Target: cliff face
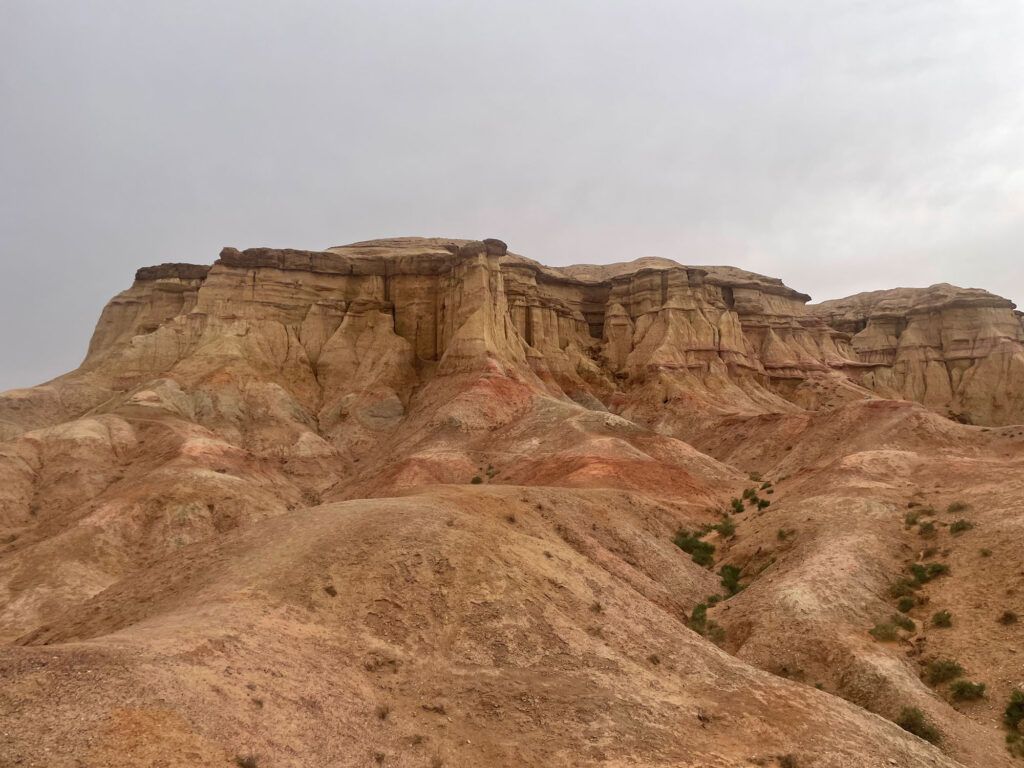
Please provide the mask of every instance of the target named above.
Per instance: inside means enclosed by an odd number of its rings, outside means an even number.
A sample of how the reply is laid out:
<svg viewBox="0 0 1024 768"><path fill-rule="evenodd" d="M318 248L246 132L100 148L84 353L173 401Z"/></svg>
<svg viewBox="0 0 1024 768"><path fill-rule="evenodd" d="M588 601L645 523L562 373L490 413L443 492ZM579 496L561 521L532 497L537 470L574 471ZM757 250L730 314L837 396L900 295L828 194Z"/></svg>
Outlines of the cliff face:
<svg viewBox="0 0 1024 768"><path fill-rule="evenodd" d="M424 377L469 372L496 365L549 392L661 422L664 428L686 430L720 415L823 407L862 397L906 398L920 402L940 413L980 425L1024 422L1024 327L1011 302L988 293L945 286L877 292L806 307L808 298L775 279L728 267L686 267L664 259L645 259L629 264L551 269L507 252L505 243L408 238L361 243L320 252L226 248L214 266L164 265L139 270L133 287L113 299L102 315L82 370L122 391L181 366L190 377L233 360L272 375L305 408L329 420L340 399L358 391L362 399L389 400L394 414ZM641 414L660 395L661 415Z"/></svg>

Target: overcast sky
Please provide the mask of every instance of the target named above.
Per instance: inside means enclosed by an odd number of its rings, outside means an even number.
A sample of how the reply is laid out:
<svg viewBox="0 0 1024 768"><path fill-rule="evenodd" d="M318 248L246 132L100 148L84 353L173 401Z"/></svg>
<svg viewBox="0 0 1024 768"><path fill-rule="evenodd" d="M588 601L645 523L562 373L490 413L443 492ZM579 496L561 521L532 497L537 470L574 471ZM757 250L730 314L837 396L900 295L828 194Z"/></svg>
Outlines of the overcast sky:
<svg viewBox="0 0 1024 768"><path fill-rule="evenodd" d="M36 384L78 366L104 302L129 285L136 267L170 261L211 263L224 245L320 248L369 238L410 235L505 239L513 250L551 265L664 256L689 264L731 264L775 276L820 300L878 288L944 282L987 288L1024 305L1024 4L1016 0L893 2L889 0L684 1L526 0L220 1L0 0L0 389Z"/></svg>

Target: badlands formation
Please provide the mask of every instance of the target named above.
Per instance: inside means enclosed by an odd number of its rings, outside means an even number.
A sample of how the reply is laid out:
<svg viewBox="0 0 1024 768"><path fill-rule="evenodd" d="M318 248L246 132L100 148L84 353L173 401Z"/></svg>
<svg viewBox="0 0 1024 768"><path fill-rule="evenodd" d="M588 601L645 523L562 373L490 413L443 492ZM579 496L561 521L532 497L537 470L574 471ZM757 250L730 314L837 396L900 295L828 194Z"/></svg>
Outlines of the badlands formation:
<svg viewBox="0 0 1024 768"><path fill-rule="evenodd" d="M868 293L815 305L777 279L727 267L691 267L655 257L614 265L550 268L509 252L503 242L403 238L316 251L225 248L213 266L169 264L146 268L104 309L81 367L45 385L0 393L0 766L574 766L995 767L1024 765L1024 740L1008 706L1024 680L1024 438L1024 323L1011 302L982 290L942 285Z"/></svg>

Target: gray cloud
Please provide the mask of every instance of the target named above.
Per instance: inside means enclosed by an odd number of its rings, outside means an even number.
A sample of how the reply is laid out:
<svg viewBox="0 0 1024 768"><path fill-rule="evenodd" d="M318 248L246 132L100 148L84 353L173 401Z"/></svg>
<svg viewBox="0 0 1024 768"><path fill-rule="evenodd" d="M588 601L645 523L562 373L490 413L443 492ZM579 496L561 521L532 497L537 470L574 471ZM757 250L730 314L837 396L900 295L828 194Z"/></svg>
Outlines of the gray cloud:
<svg viewBox="0 0 1024 768"><path fill-rule="evenodd" d="M1014 1L889 3L881 0L669 2L418 0L379 2L181 2L5 0L0 15L0 389L37 383L78 365L103 302L128 285L135 267L166 261L212 262L222 245L319 248L362 239L408 234L504 238L518 252L550 264L615 261L659 254L692 264L729 263L779 277L818 300L883 287L949 282L990 289L1024 304L1024 34L1024 6Z"/></svg>

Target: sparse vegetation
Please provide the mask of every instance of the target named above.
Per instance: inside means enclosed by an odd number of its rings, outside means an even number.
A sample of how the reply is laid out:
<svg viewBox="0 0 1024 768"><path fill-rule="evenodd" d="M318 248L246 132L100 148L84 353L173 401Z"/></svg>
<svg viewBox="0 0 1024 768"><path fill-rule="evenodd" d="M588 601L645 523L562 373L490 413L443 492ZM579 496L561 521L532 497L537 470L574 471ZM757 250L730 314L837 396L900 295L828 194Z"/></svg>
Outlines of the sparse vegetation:
<svg viewBox="0 0 1024 768"><path fill-rule="evenodd" d="M880 642L890 642L895 641L898 637L898 629L896 625L890 622L883 622L875 625L869 632L874 639Z"/></svg>
<svg viewBox="0 0 1024 768"><path fill-rule="evenodd" d="M897 609L903 613L908 613L915 605L916 601L911 597L901 597L897 604Z"/></svg>
<svg viewBox="0 0 1024 768"><path fill-rule="evenodd" d="M772 487L772 483L770 481L766 481L760 486L760 490L766 490Z"/></svg>
<svg viewBox="0 0 1024 768"><path fill-rule="evenodd" d="M952 626L952 616L950 611L946 610L941 610L933 614L931 621L932 626L942 628L948 628Z"/></svg>
<svg viewBox="0 0 1024 768"><path fill-rule="evenodd" d="M902 578L890 584L889 592L890 596L896 598L913 595L915 589L921 586L910 579Z"/></svg>
<svg viewBox="0 0 1024 768"><path fill-rule="evenodd" d="M240 755L235 758L236 765L240 768L258 768L258 759L255 755L250 754L246 755Z"/></svg>
<svg viewBox="0 0 1024 768"><path fill-rule="evenodd" d="M678 547L691 556L694 563L706 567L713 564L713 554L715 550L714 545L700 539L698 534L682 529L676 533L673 541Z"/></svg>
<svg viewBox="0 0 1024 768"><path fill-rule="evenodd" d="M748 476L751 481L756 482L762 482L762 476L760 472L756 472L751 472Z"/></svg>
<svg viewBox="0 0 1024 768"><path fill-rule="evenodd" d="M927 583L941 575L948 575L949 571L949 566L944 563L914 563L909 566L910 571L914 577L914 583L919 586Z"/></svg>
<svg viewBox="0 0 1024 768"><path fill-rule="evenodd" d="M742 500L738 498L733 498L731 501L731 505L734 514L741 514L745 511L745 507Z"/></svg>
<svg viewBox="0 0 1024 768"><path fill-rule="evenodd" d="M746 500L750 499L756 495L756 492L754 488L746 488L742 493L742 499Z"/></svg>
<svg viewBox="0 0 1024 768"><path fill-rule="evenodd" d="M379 720L383 721L387 719L390 713L390 706L386 704L382 704L377 707L375 711L376 715Z"/></svg>
<svg viewBox="0 0 1024 768"><path fill-rule="evenodd" d="M702 635L705 633L707 625L707 611L708 605L701 603L694 607L691 613L687 626L692 630Z"/></svg>
<svg viewBox="0 0 1024 768"><path fill-rule="evenodd" d="M722 586L726 588L730 596L736 594L744 588L739 584L739 580L741 569L736 566L726 564L721 566L719 572Z"/></svg>
<svg viewBox="0 0 1024 768"><path fill-rule="evenodd" d="M934 685L950 681L961 676L964 670L962 666L954 660L948 659L938 659L925 664L925 675L928 683Z"/></svg>
<svg viewBox="0 0 1024 768"><path fill-rule="evenodd" d="M758 508L762 510L770 506L771 502L766 499L758 499L757 504Z"/></svg>
<svg viewBox="0 0 1024 768"><path fill-rule="evenodd" d="M962 680L954 683L950 686L951 695L954 700L961 701L968 701L980 699L985 695L986 684L982 683L975 683Z"/></svg>
<svg viewBox="0 0 1024 768"><path fill-rule="evenodd" d="M338 595L336 588L332 585L329 584L323 587L325 593L331 597L336 597Z"/></svg>
<svg viewBox="0 0 1024 768"><path fill-rule="evenodd" d="M918 523L920 518L920 511L908 511L904 517L905 527L909 529Z"/></svg>
<svg viewBox="0 0 1024 768"><path fill-rule="evenodd" d="M936 530L934 522L928 521L920 524L918 531L920 536L927 538L935 535Z"/></svg>
<svg viewBox="0 0 1024 768"><path fill-rule="evenodd" d="M998 620L1000 624L1007 625L1011 625L1017 623L1018 619L1018 615L1014 611L1008 610L1001 614Z"/></svg>
<svg viewBox="0 0 1024 768"><path fill-rule="evenodd" d="M471 480L471 484L481 484L483 481L481 477L479 476L474 476Z"/></svg>
<svg viewBox="0 0 1024 768"><path fill-rule="evenodd" d="M735 534L736 528L735 524L730 516L727 514L723 516L722 522L714 527L723 538L730 538Z"/></svg>
<svg viewBox="0 0 1024 768"><path fill-rule="evenodd" d="M796 756L792 754L788 754L779 757L779 768L798 768L798 764Z"/></svg>
<svg viewBox="0 0 1024 768"><path fill-rule="evenodd" d="M970 522L964 519L959 519L950 525L950 533L955 536L961 533L971 529L975 526Z"/></svg>
<svg viewBox="0 0 1024 768"><path fill-rule="evenodd" d="M659 656L657 654L653 653L648 656L648 661L653 665L660 665L661 661Z"/></svg>
<svg viewBox="0 0 1024 768"><path fill-rule="evenodd" d="M955 501L948 505L946 510L948 513L953 514L971 509L971 505L961 501Z"/></svg>
<svg viewBox="0 0 1024 768"><path fill-rule="evenodd" d="M893 614L890 618L891 622L900 628L906 631L911 632L915 631L916 625L912 619L902 614Z"/></svg>
<svg viewBox="0 0 1024 768"><path fill-rule="evenodd" d="M604 607L599 601L595 601L591 604L590 609L593 613L600 614L604 612Z"/></svg>
<svg viewBox="0 0 1024 768"><path fill-rule="evenodd" d="M1004 712L1004 724L1013 730L1017 730L1019 724L1024 718L1024 690L1020 689L1016 689L1011 692L1011 697Z"/></svg>
<svg viewBox="0 0 1024 768"><path fill-rule="evenodd" d="M938 728L931 724L920 709L916 707L908 707L902 709L895 722L903 729L933 744L938 743L941 738L941 733Z"/></svg>
<svg viewBox="0 0 1024 768"><path fill-rule="evenodd" d="M989 557L993 554L992 553L991 549L985 548L981 548L979 552L982 557Z"/></svg>

